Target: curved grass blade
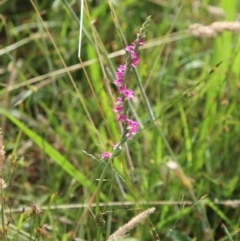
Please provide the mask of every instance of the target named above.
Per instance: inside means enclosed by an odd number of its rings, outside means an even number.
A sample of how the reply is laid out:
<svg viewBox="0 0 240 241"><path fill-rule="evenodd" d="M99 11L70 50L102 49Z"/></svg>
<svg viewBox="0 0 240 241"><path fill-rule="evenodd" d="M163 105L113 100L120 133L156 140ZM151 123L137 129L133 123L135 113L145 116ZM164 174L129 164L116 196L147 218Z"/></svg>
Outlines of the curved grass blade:
<svg viewBox="0 0 240 241"><path fill-rule="evenodd" d="M56 150L46 141L40 136L36 133L28 128L27 126L12 115L7 111L3 109L0 109L0 113L2 113L13 123L20 129L30 138L34 141L36 145L37 145L49 156L64 170L72 177L76 179L82 185L87 188L92 192L94 192L95 188L93 184L91 183L89 179L88 179L71 164L65 157ZM101 193L101 197L105 200L108 199L102 194Z"/></svg>

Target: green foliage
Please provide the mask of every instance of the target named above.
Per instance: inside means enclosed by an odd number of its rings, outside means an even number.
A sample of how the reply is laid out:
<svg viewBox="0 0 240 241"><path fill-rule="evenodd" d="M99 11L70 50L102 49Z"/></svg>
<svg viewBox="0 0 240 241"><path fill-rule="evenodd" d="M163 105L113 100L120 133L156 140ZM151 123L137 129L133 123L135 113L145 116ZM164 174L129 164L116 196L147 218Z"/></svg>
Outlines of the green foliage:
<svg viewBox="0 0 240 241"><path fill-rule="evenodd" d="M195 23L207 25L217 21L236 21L240 8L240 2L236 0L204 1L198 6L194 5L195 1L139 1L135 0L115 1L85 1L83 22L79 21L79 1L44 1L33 2L5 1L1 6L5 13L1 17L0 116L6 154L4 166L0 174L8 185L8 189L0 189L2 208L0 235L2 240L92 240L102 236L104 241L116 230L148 207L155 206L156 210L145 222L129 232L129 236L121 240L231 240L240 225L240 212L236 201L239 197L240 143L239 107L240 71L240 39L237 32L225 31L214 38L197 38L189 34L188 26ZM104 151L112 151L112 145L119 141L121 131L113 111L117 91L113 83L117 67L127 61L123 50L125 46L124 38L129 44L135 40L141 26L150 14L152 19L146 36L144 48L139 51L140 62L136 73L130 72L128 86L135 91L136 97L129 107L130 113L140 124L140 131L124 148L113 164L102 160L99 155ZM208 5L214 5L225 11L225 17L215 15L207 10ZM80 24L84 27L81 47L81 59L77 59ZM146 100L139 88L136 75L143 86L151 109L146 108ZM99 212L94 212L97 192L102 203ZM96 221L100 215L106 220L105 224L98 227ZM104 171L105 175L102 187L98 190L99 179ZM171 160L178 168L170 167ZM37 203L37 209L32 203Z"/></svg>

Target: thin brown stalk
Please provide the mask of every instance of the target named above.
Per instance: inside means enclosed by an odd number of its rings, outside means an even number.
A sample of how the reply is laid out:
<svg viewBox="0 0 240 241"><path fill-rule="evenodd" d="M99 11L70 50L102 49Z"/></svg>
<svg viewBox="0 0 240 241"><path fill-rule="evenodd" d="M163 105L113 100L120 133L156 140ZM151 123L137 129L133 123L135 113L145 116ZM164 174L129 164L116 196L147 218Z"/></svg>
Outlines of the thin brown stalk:
<svg viewBox="0 0 240 241"><path fill-rule="evenodd" d="M141 222L145 220L149 215L155 211L155 207L152 207L139 214L133 218L127 223L121 227L108 238L108 241L116 241L124 237L128 231L132 230L134 228Z"/></svg>
<svg viewBox="0 0 240 241"><path fill-rule="evenodd" d="M6 184L4 179L2 179L2 172L4 164L5 157L5 153L4 149L3 140L2 130L0 127L0 190L4 189L7 185L8 184Z"/></svg>
<svg viewBox="0 0 240 241"><path fill-rule="evenodd" d="M4 207L4 203L3 194L2 190L7 186L4 179L2 179L2 172L4 164L5 156L5 154L3 142L3 137L2 130L0 127L0 203L2 212L1 213L1 220L2 226L0 227L2 231L2 235L3 241L7 240L6 239L5 227L4 224L5 224L4 219L4 211L3 213Z"/></svg>
<svg viewBox="0 0 240 241"><path fill-rule="evenodd" d="M3 166L5 157L5 153L4 149L3 140L2 131L0 127L0 175L2 172Z"/></svg>
<svg viewBox="0 0 240 241"><path fill-rule="evenodd" d="M4 189L7 185L8 184L6 184L4 179L2 179L2 172L4 164L5 156L5 154L3 142L3 137L2 130L0 127L0 190Z"/></svg>

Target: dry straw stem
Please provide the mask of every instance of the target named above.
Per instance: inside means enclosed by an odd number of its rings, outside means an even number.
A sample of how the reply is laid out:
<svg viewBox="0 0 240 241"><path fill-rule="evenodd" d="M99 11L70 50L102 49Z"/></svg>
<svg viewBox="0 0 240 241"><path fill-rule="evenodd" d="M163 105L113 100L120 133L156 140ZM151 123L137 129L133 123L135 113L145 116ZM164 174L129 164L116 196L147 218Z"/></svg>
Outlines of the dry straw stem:
<svg viewBox="0 0 240 241"><path fill-rule="evenodd" d="M1 127L0 129L0 190L6 187L7 185L4 180L4 179L1 178L2 174L3 166L4 164L5 154L3 142L3 137Z"/></svg>
<svg viewBox="0 0 240 241"><path fill-rule="evenodd" d="M2 131L0 127L0 175L3 167L5 157L5 153L4 149L3 140Z"/></svg>
<svg viewBox="0 0 240 241"><path fill-rule="evenodd" d="M128 231L132 230L134 228L141 222L145 220L149 215L155 211L155 207L152 207L139 214L133 218L127 223L121 227L115 232L111 235L107 241L116 241L124 237Z"/></svg>
<svg viewBox="0 0 240 241"><path fill-rule="evenodd" d="M207 26L205 26L201 24L196 24L190 25L189 29L189 33L193 36L201 38L211 38L215 37L220 33L227 30L235 33L240 32L240 22L228 22L224 21L226 22L214 22L211 24Z"/></svg>

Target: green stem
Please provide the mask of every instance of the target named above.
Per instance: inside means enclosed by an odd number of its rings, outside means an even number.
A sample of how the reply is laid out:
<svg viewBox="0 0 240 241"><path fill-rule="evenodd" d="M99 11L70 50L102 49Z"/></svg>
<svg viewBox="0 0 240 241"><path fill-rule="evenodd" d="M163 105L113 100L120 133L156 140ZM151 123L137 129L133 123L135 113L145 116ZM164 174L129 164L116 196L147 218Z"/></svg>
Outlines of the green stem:
<svg viewBox="0 0 240 241"><path fill-rule="evenodd" d="M97 187L96 200L96 214L95 214L96 216L99 215L100 211L100 195L103 182L104 179L106 175L107 171L113 160L111 156L108 161L104 168L102 173L101 174L99 182ZM101 228L102 227L98 226L97 231L96 240L98 241L102 241L102 233Z"/></svg>
<svg viewBox="0 0 240 241"><path fill-rule="evenodd" d="M193 191L193 190L188 191L190 192L190 196L191 196L193 201L194 201L195 204L196 202L196 207L198 211L198 212L202 214L201 222L202 222L203 231L204 233L209 232L210 232L209 234L209 238L207 239L214 241L214 240L210 224L209 223L208 219L206 215L205 209L202 207L201 203L199 203L196 197L194 192Z"/></svg>
<svg viewBox="0 0 240 241"><path fill-rule="evenodd" d="M99 225L97 228L97 230L96 241L102 241L102 229Z"/></svg>
<svg viewBox="0 0 240 241"><path fill-rule="evenodd" d="M229 232L226 226L224 226L226 225L222 223L221 226L224 230L224 232L225 232L227 236L230 241L234 241L233 240L230 233Z"/></svg>
<svg viewBox="0 0 240 241"><path fill-rule="evenodd" d="M96 214L99 214L100 210L100 197L101 189L103 182L104 179L106 175L107 170L110 165L112 161L112 159L110 158L104 168L102 173L101 174L99 182L97 187L96 200Z"/></svg>

